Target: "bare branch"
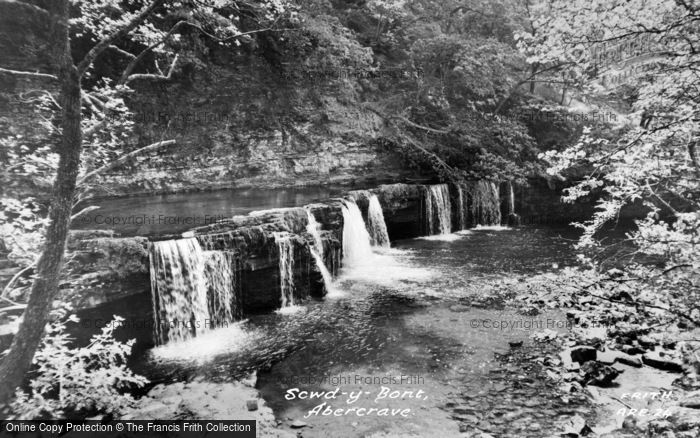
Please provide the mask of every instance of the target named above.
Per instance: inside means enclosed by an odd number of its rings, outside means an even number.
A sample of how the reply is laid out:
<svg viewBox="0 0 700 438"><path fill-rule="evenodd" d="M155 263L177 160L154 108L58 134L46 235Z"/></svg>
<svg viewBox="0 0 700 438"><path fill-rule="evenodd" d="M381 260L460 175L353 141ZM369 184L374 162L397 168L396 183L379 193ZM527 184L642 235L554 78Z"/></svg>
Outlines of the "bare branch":
<svg viewBox="0 0 700 438"><path fill-rule="evenodd" d="M23 310L28 306L25 304L19 304L15 306L3 307L5 308L0 308L0 313L3 312L7 312L17 310Z"/></svg>
<svg viewBox="0 0 700 438"><path fill-rule="evenodd" d="M179 28L188 23L184 20L178 22L170 28L170 29L161 39L147 47L147 48L140 52L138 56L134 57L124 70L119 81L120 85L121 84L127 83L133 71L138 64L145 56L148 53L157 47L161 45Z"/></svg>
<svg viewBox="0 0 700 438"><path fill-rule="evenodd" d="M115 45L110 45L109 48L121 54L126 57L131 59L135 59L136 57L137 56L133 54L123 49L122 49Z"/></svg>
<svg viewBox="0 0 700 438"><path fill-rule="evenodd" d="M177 62L180 55L176 55L173 60L169 69L167 75L157 74L133 74L127 77L124 83L126 84L134 80L142 79L153 80L170 80L174 71Z"/></svg>
<svg viewBox="0 0 700 438"><path fill-rule="evenodd" d="M645 179L646 188L648 189L651 194L652 195L661 203L674 214L674 216L678 217L679 215L678 211L675 209L667 202L656 193L652 188L648 179Z"/></svg>
<svg viewBox="0 0 700 438"><path fill-rule="evenodd" d="M273 29L270 27L259 29L254 30L236 34L229 37L221 38L207 32L200 26L196 24L188 22L184 23L199 30L203 34L212 39L219 42L225 42L232 41L239 38L250 35L254 34L269 31Z"/></svg>
<svg viewBox="0 0 700 438"><path fill-rule="evenodd" d="M163 0L154 0L151 4L146 7L138 14L131 19L131 21L96 44L85 56L77 66L78 74L82 76L98 56L106 49L117 41L125 36L147 19L150 14L165 1Z"/></svg>
<svg viewBox="0 0 700 438"><path fill-rule="evenodd" d="M37 12L48 17L51 15L48 10L42 8L33 4L27 3L21 1L15 0L0 0L0 4L5 4L14 5L26 8L34 12Z"/></svg>
<svg viewBox="0 0 700 438"><path fill-rule="evenodd" d="M18 272L12 278L7 284L3 290L0 294L0 297L4 298L12 289L15 283L27 272L34 268L37 262L34 262L29 265Z"/></svg>
<svg viewBox="0 0 700 438"><path fill-rule="evenodd" d="M0 68L0 73L10 74L17 76L23 76L36 77L54 80L58 80L58 77L54 75L43 73L38 72L20 71L2 68Z"/></svg>
<svg viewBox="0 0 700 438"><path fill-rule="evenodd" d="M449 131L432 128L415 123L406 118L402 116L400 116L396 115L391 117L398 119L411 126L415 128L421 129L430 132L440 134L449 134Z"/></svg>
<svg viewBox="0 0 700 438"><path fill-rule="evenodd" d="M71 221L72 221L79 217L92 211L96 210L100 208L99 206L89 206L72 215L71 217Z"/></svg>
<svg viewBox="0 0 700 438"><path fill-rule="evenodd" d="M206 36L219 42L225 42L229 41L253 34L271 30L273 29L269 27L241 33L225 38L221 38L207 32L199 25L183 20L173 25L163 37L140 52L127 66L121 76L119 83L123 84L127 83L131 80L132 74L137 65L141 62L146 55L154 49L165 43L175 32L175 31L184 26L189 26L196 29ZM155 79L164 79L151 76L140 76L136 78Z"/></svg>
<svg viewBox="0 0 700 438"><path fill-rule="evenodd" d="M143 153L150 152L166 146L174 145L177 141L173 140L167 140L154 143L126 154L115 160L103 166L88 173L78 180L77 185L83 185L85 182L99 174L115 168L121 165L130 159Z"/></svg>

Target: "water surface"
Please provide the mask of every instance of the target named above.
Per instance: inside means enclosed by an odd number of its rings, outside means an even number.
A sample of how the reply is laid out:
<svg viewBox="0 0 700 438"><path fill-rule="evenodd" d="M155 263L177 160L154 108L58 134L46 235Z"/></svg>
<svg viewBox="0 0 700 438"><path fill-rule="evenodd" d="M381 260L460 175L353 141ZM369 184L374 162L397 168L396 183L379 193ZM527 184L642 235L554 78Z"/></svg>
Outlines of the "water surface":
<svg viewBox="0 0 700 438"><path fill-rule="evenodd" d="M461 432L477 428L499 436L540 436L566 417L589 410L574 398L563 401L554 383L546 378L546 365L557 357L555 346L534 342L532 335L547 329L563 331L565 317L560 311L548 311L535 316L520 315L502 307L502 303L485 299L485 286L520 273L531 274L554 270L576 263L570 244L575 236L571 230L527 227L509 229L497 228L472 230L448 237L397 241L390 250L376 250L371 260L344 269L336 281L337 293L321 302L308 302L291 313L259 315L183 344L171 344L151 350L142 359L141 368L152 377L187 378L198 376L213 381L230 381L250 370L258 370L258 389L286 428L295 420L307 422L303 437L350 436L460 436ZM330 398L297 398L298 391L315 391Z"/></svg>
<svg viewBox="0 0 700 438"><path fill-rule="evenodd" d="M142 235L146 236L178 233L236 215L244 215L257 210L300 206L320 200L339 195L347 191L347 187L322 186L324 187L293 187L285 189L232 189L193 193L183 193L117 198L93 201L90 205L101 207L78 218L72 225L77 229L111 229L124 236Z"/></svg>

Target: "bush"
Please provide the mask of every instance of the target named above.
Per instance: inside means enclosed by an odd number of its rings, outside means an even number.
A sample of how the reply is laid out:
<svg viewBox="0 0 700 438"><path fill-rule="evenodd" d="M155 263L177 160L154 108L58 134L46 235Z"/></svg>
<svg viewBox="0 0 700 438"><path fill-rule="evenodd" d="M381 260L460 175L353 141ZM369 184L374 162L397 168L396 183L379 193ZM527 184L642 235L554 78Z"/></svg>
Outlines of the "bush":
<svg viewBox="0 0 700 438"><path fill-rule="evenodd" d="M135 374L126 367L126 359L130 355L135 339L124 343L117 341L113 336L113 331L121 325L123 318L116 316L100 333L93 336L87 346L76 348L70 346L72 339L65 332L67 322L78 322L78 318L73 315L67 318L62 318L50 325L42 345L35 355L33 362L36 367L35 376L31 381L29 394L19 389L12 407L15 417L21 419L50 419L103 414L117 414L134 403L132 395L121 393L127 388L144 386L148 381L145 377Z"/></svg>

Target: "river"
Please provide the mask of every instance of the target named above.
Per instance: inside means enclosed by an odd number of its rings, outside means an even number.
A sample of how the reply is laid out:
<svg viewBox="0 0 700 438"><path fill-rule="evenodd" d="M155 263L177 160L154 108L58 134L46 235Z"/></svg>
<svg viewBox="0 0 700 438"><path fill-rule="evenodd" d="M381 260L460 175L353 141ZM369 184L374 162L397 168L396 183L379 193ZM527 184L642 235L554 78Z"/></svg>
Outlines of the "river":
<svg viewBox="0 0 700 438"><path fill-rule="evenodd" d="M254 369L258 372L257 387L285 428L295 420L306 422L303 437L326 437L331 431L338 436L460 436L460 432L476 428L500 436L540 436L560 421L576 413L586 416L590 410L577 398L563 400L555 384L546 377L546 365L557 358L555 346L533 341L532 334L546 330L563 331L567 321L562 311L548 310L534 316L520 315L507 308L488 291L492 285L519 275L553 271L576 264L572 244L576 232L569 228L523 227L513 228L482 227L457 233L393 242L391 248L373 248L373 255L365 262L344 267L334 284L334 292L322 300L313 300L283 312L256 315L187 341L170 343L155 348L146 341L137 344L133 366L157 383L199 377L214 382L231 381ZM316 391L329 398L298 398L302 391ZM120 306L112 304L108 311L118 313ZM135 300L121 310L133 309Z"/></svg>

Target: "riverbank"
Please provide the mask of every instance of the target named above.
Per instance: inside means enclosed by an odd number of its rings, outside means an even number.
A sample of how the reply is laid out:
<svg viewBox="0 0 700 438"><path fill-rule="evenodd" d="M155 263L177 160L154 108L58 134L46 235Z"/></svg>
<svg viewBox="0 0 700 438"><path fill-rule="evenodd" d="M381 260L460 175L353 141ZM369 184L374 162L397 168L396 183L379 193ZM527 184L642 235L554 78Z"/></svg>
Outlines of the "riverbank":
<svg viewBox="0 0 700 438"><path fill-rule="evenodd" d="M624 437L655 436L693 438L700 435L700 357L698 353L700 329L658 308L648 308L625 296L609 298L581 292L593 283L594 275L577 269L562 269L557 271L528 278L522 277L489 286L485 289L485 294L504 298L507 306L515 308L523 315L533 317L545 309L555 308L566 312L567 318L564 332L553 333L556 323L549 327L543 326L540 336L561 346L560 365L550 376L566 393L584 394L595 407L595 419L587 425L600 437Z"/></svg>
<svg viewBox="0 0 700 438"><path fill-rule="evenodd" d="M297 435L280 429L272 411L265 403L255 388L256 376L254 372L246 378L235 382L209 382L199 379L192 381L157 385L137 401L133 407L122 414L121 420L191 420L206 419L229 420L255 420L257 425L257 436L268 438L293 438Z"/></svg>

